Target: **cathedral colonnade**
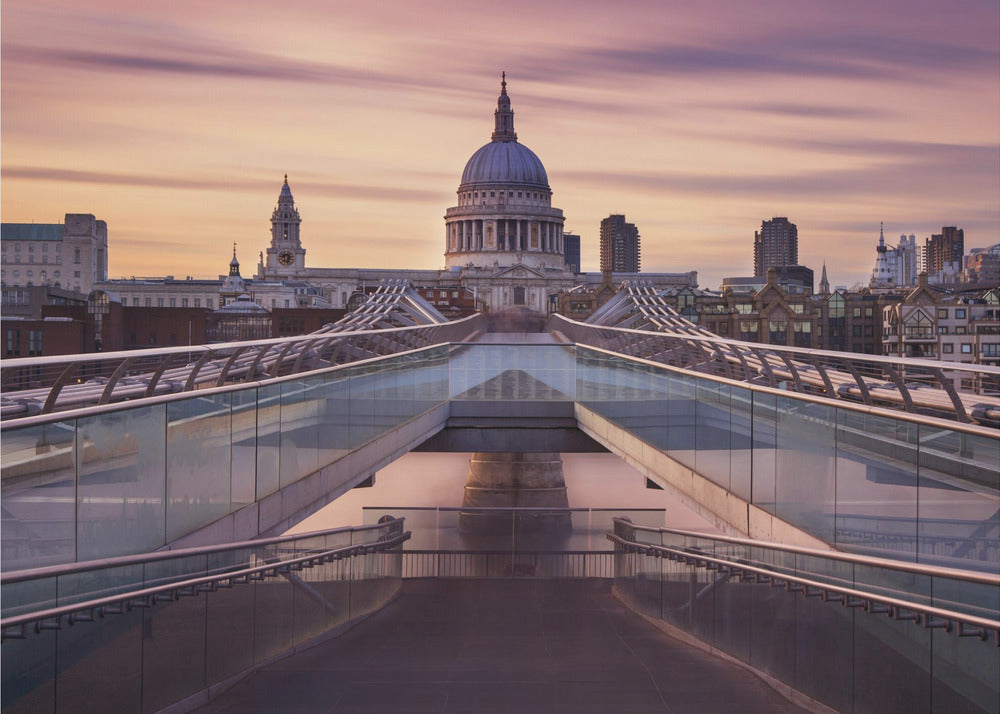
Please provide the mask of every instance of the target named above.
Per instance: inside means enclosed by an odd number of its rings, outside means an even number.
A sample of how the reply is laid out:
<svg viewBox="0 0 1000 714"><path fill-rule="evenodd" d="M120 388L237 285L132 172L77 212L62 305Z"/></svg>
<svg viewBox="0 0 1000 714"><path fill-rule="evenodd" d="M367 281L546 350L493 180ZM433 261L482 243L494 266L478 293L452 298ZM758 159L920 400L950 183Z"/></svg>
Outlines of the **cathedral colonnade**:
<svg viewBox="0 0 1000 714"><path fill-rule="evenodd" d="M533 219L529 217L506 218L464 219L454 220L448 224L448 253L486 252L490 251L505 252L527 251L558 254L564 254L563 239L563 225L558 222Z"/></svg>

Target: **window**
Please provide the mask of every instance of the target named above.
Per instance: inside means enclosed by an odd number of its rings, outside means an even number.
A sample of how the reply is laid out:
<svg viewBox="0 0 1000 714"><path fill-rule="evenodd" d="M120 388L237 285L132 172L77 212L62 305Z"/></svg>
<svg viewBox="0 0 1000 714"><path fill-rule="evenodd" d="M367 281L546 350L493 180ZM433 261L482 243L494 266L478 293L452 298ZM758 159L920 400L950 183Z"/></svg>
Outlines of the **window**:
<svg viewBox="0 0 1000 714"><path fill-rule="evenodd" d="M42 334L41 330L29 330L29 356L40 356L42 353Z"/></svg>
<svg viewBox="0 0 1000 714"><path fill-rule="evenodd" d="M954 345L950 343L943 343L942 346L942 354L952 354L954 350Z"/></svg>
<svg viewBox="0 0 1000 714"><path fill-rule="evenodd" d="M791 305L791 310L792 308L793 313L800 315L804 314L804 305L800 303L796 303Z"/></svg>
<svg viewBox="0 0 1000 714"><path fill-rule="evenodd" d="M80 264L81 262L81 253L80 248L75 248L74 251L74 264Z"/></svg>
<svg viewBox="0 0 1000 714"><path fill-rule="evenodd" d="M147 297L145 299L145 307L151 307L151 298Z"/></svg>
<svg viewBox="0 0 1000 714"><path fill-rule="evenodd" d="M189 302L188 298L182 298L181 302L181 306L185 308L189 306Z"/></svg>
<svg viewBox="0 0 1000 714"><path fill-rule="evenodd" d="M176 307L176 298L171 297L170 299L169 297L169 306L173 308L174 307Z"/></svg>
<svg viewBox="0 0 1000 714"><path fill-rule="evenodd" d="M6 356L20 356L19 345L19 330L12 330L8 329L6 332Z"/></svg>
<svg viewBox="0 0 1000 714"><path fill-rule="evenodd" d="M77 270L78 271L74 271L73 277L78 278L82 277L81 276L81 271Z"/></svg>
<svg viewBox="0 0 1000 714"><path fill-rule="evenodd" d="M861 308L856 307L852 309L852 314L854 318L860 318L862 314L861 309Z"/></svg>
<svg viewBox="0 0 1000 714"><path fill-rule="evenodd" d="M745 320L740 322L740 340L747 341L756 341L758 333L758 325L757 321Z"/></svg>
<svg viewBox="0 0 1000 714"><path fill-rule="evenodd" d="M829 318L842 318L845 316L844 297L838 293L834 293L829 300Z"/></svg>
<svg viewBox="0 0 1000 714"><path fill-rule="evenodd" d="M194 307L199 308L197 307L201 307L201 298L194 298Z"/></svg>
<svg viewBox="0 0 1000 714"><path fill-rule="evenodd" d="M132 300L132 306L134 307L138 307L139 302L139 298L137 297L133 297ZM132 341L134 344L134 339Z"/></svg>
<svg viewBox="0 0 1000 714"><path fill-rule="evenodd" d="M852 326L852 337L862 337L862 327L859 323Z"/></svg>
<svg viewBox="0 0 1000 714"><path fill-rule="evenodd" d="M795 346L802 347L807 347L811 346L811 323L806 321L796 321L793 326L794 331L793 338Z"/></svg>
<svg viewBox="0 0 1000 714"><path fill-rule="evenodd" d="M957 326L955 329L955 334L966 334L966 327L964 326Z"/></svg>
<svg viewBox="0 0 1000 714"><path fill-rule="evenodd" d="M948 319L948 308L938 308L937 313L937 317L940 319Z"/></svg>
<svg viewBox="0 0 1000 714"><path fill-rule="evenodd" d="M749 314L753 311L753 307L752 303L737 303L736 307L738 314Z"/></svg>
<svg viewBox="0 0 1000 714"><path fill-rule="evenodd" d="M163 307L164 305L164 299L162 298L157 298L157 307Z"/></svg>
<svg viewBox="0 0 1000 714"><path fill-rule="evenodd" d="M955 311L955 319L966 319L966 309L962 308L957 308Z"/></svg>
<svg viewBox="0 0 1000 714"><path fill-rule="evenodd" d="M208 298L207 300L206 298L206 307L212 310L213 306L213 300L212 298Z"/></svg>
<svg viewBox="0 0 1000 714"><path fill-rule="evenodd" d="M937 333L940 334L948 334L948 330L947 326L939 326L937 329Z"/></svg>
<svg viewBox="0 0 1000 714"><path fill-rule="evenodd" d="M989 357L991 358L1000 357L1000 343L986 343L982 345L982 353L983 357Z"/></svg>
<svg viewBox="0 0 1000 714"><path fill-rule="evenodd" d="M964 354L971 354L971 349L972 345L968 343L963 343L961 346L961 353Z"/></svg>

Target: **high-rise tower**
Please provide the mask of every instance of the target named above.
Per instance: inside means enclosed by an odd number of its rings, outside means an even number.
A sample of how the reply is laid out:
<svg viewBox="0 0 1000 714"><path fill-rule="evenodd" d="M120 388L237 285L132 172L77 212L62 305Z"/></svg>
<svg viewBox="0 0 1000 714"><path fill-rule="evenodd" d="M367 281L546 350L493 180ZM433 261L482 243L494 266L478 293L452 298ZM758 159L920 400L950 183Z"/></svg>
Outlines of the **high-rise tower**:
<svg viewBox="0 0 1000 714"><path fill-rule="evenodd" d="M754 277L765 277L769 268L782 268L798 265L798 245L797 226L789 221L786 217L775 217L768 221L762 221L761 230L755 233L754 246Z"/></svg>
<svg viewBox="0 0 1000 714"><path fill-rule="evenodd" d="M626 222L624 214L612 214L601 221L600 234L600 266L602 272L639 273L641 261L640 246L640 235L635 224Z"/></svg>
<svg viewBox="0 0 1000 714"><path fill-rule="evenodd" d="M944 226L941 234L936 234L927 239L925 248L926 272L931 275L946 271L957 273L961 271L964 252L964 230L953 226Z"/></svg>

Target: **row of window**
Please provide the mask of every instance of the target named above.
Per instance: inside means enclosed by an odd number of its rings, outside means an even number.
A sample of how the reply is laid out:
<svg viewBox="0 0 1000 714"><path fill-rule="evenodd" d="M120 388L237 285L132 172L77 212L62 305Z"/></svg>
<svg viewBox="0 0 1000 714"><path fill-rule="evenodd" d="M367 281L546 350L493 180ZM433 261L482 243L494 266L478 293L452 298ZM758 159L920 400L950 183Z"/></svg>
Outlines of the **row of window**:
<svg viewBox="0 0 1000 714"><path fill-rule="evenodd" d="M965 308L955 308L954 313L954 319L965 319L967 313ZM949 308L938 308L937 315L939 319L949 319Z"/></svg>
<svg viewBox="0 0 1000 714"><path fill-rule="evenodd" d="M486 191L474 191L472 192L466 192L463 197L466 199L476 199L480 198L480 193L482 194L481 198L486 198ZM527 198L535 199L539 199L542 197L540 193L536 192L527 192ZM523 198L525 192L517 191L517 198ZM514 191L508 191L508 198L513 198L515 193ZM490 192L490 197L495 198L496 196L496 190Z"/></svg>
<svg viewBox="0 0 1000 714"><path fill-rule="evenodd" d="M20 356L21 352L20 341L20 329L8 329L6 332L6 357L15 357ZM28 330L28 356L42 356L42 336L43 334L41 330Z"/></svg>
<svg viewBox="0 0 1000 714"><path fill-rule="evenodd" d="M180 306L185 308L191 306L188 298L180 298ZM144 307L152 307L153 298L148 297L144 298ZM164 307L166 298L156 298L156 307ZM140 298L133 295L131 299L133 307L138 307ZM201 307L201 298L192 298L193 302L193 307ZM213 308L214 300L211 298L206 298L206 308ZM169 298L169 307L177 307L177 298ZM123 304L129 298L124 298Z"/></svg>
<svg viewBox="0 0 1000 714"><path fill-rule="evenodd" d="M79 264L81 261L81 249L77 246L74 250L74 263ZM27 252L31 253L35 253L35 243L28 243L28 248ZM21 250L21 243L14 243L14 252L18 254ZM41 252L48 253L48 243L43 242ZM1 243L0 248L4 254L7 252L7 243ZM56 243L56 252L61 254L61 243ZM15 262L20 262L20 256L15 256ZM57 256L57 262L61 264L61 256ZM43 256L43 262L47 262L47 256Z"/></svg>
<svg viewBox="0 0 1000 714"><path fill-rule="evenodd" d="M13 263L18 264L22 263L21 256L15 254ZM43 255L41 262L43 264L49 264L48 255ZM57 255L54 263L60 265L62 264L62 257ZM0 262L4 263L8 262L6 254L0 257ZM30 263L36 263L39 261L32 259L30 259L23 262Z"/></svg>
<svg viewBox="0 0 1000 714"><path fill-rule="evenodd" d="M46 253L48 250L49 242L41 242L41 252ZM30 242L27 244L28 248L28 252L35 252L35 242ZM21 252L21 243L17 242L13 244L14 252ZM0 243L0 249L3 253L7 251L8 243ZM55 243L56 252L61 252L61 248L62 244L58 242Z"/></svg>

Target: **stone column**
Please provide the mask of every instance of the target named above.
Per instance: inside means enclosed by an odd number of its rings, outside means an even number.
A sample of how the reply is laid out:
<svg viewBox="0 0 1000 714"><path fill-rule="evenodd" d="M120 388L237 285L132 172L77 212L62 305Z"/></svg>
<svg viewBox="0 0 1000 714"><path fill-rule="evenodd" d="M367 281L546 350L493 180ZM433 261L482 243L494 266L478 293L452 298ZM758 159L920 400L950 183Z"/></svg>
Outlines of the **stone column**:
<svg viewBox="0 0 1000 714"><path fill-rule="evenodd" d="M496 537L520 550L528 548L544 549L547 542L566 536L572 528L560 453L485 452L472 454L462 507L521 508L526 507L552 509L536 513L504 511L493 513L488 512L462 511L459 517L459 531L464 534Z"/></svg>

